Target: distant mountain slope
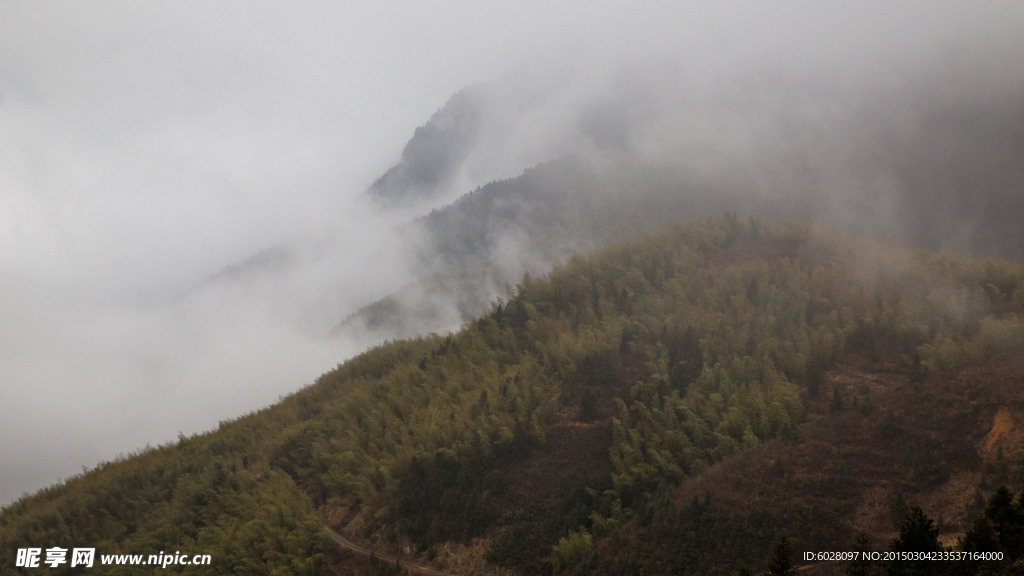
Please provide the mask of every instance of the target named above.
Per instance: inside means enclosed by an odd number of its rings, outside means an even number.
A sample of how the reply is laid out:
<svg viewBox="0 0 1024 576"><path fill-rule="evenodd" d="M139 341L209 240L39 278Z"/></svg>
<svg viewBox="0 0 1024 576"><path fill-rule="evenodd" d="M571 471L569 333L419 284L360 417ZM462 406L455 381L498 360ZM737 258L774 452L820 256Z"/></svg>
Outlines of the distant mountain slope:
<svg viewBox="0 0 1024 576"><path fill-rule="evenodd" d="M984 97L975 94L971 99L916 103L919 108L905 127L895 123L880 127L872 157L878 160L900 189L888 206L893 212L893 223L903 229L901 237L912 243L933 248L950 248L992 257L1024 259L1024 227L1018 226L1024 207L1024 94L1013 93ZM899 114L899 108L916 105L902 102L885 111L887 115Z"/></svg>
<svg viewBox="0 0 1024 576"><path fill-rule="evenodd" d="M402 246L403 257L386 259L403 288L396 293L322 304L322 309L341 311L323 324L365 343L451 330L483 311L526 273L543 274L571 253L629 237L671 219L732 211L784 217L810 217L840 228L931 249L952 249L992 257L1024 259L1024 228L1017 224L1024 210L1024 111L1020 87L976 71L937 68L879 83L841 85L818 78L780 78L767 71L743 79L698 83L681 70L654 65L609 78L597 91L574 90L559 82L537 85L507 81L461 89L409 138L399 161L368 188L379 210L366 235L378 234ZM274 261L227 266L224 276L239 277L237 271L301 268L293 245L273 249ZM338 284L319 293L353 291ZM406 270L405 252L415 254Z"/></svg>
<svg viewBox="0 0 1024 576"><path fill-rule="evenodd" d="M422 126L418 127L402 151L400 161L387 171L370 186L368 194L386 207L402 203L420 203L431 200L455 182L460 167L477 142L488 95L484 88L471 86L459 91Z"/></svg>
<svg viewBox="0 0 1024 576"><path fill-rule="evenodd" d="M528 169L517 177L489 183L411 223L405 230L408 237L419 240L418 260L421 279L349 315L338 327L340 333L369 335L377 339L405 337L453 329L487 309L490 302L506 293L506 286L515 284L525 274L543 274L575 252L590 250L605 243L624 239L668 221L698 214L712 214L741 207L772 213L772 208L764 203L745 202L729 191L693 184L684 186L678 174L660 174L658 169L624 166L612 173L596 168L581 158L569 156Z"/></svg>
<svg viewBox="0 0 1024 576"><path fill-rule="evenodd" d="M609 240L600 227L619 225L621 238L679 216L730 211L813 217L854 230L866 230L930 249L951 249L1002 258L1024 258L1024 231L1011 219L1024 212L1024 166L1017 159L1024 157L1024 107L1019 93L996 92L983 99L948 85L946 78L924 77L905 81L888 96L801 93L799 87L776 83L755 84L759 98L743 104L729 103L732 85L719 87L721 103L710 95L682 97L666 108L667 95L644 92L662 89L664 81L649 86L642 78L617 88L577 113L578 137L562 148L564 153L523 169L523 174L484 185L425 218L431 246L448 264L471 253L485 261L507 235L521 243L537 234L569 251Z"/></svg>
<svg viewBox="0 0 1024 576"><path fill-rule="evenodd" d="M1024 165L1014 159L1024 158L1024 110L1020 90L976 72L936 69L895 80L879 93L860 86L843 90L814 78L786 80L769 76L698 86L682 72L656 67L631 71L609 82L604 93L573 101L552 90L516 107L497 99L477 99L480 117L503 116L503 122L483 122L477 143L468 154L476 164L514 165L519 156L514 145L496 146L503 139L552 154L539 164L520 166L507 178L487 183L411 224L406 231L411 243L419 244L419 266L413 273L427 279L350 315L339 330L369 332L379 339L448 330L484 310L479 305L503 294L505 283L516 283L525 271L540 275L572 253L630 236L672 219L731 211L786 217L811 217L838 227L931 249L951 249L1002 258L1024 259L1024 228L1016 223L1024 212ZM558 114L563 120L555 127L528 134L534 118ZM491 93L515 94L522 86L490 86Z"/></svg>
<svg viewBox="0 0 1024 576"><path fill-rule="evenodd" d="M568 262L543 279L526 279L514 293L456 334L389 343L353 359L271 408L221 425L219 430L115 462L8 506L0 515L5 548L96 545L99 553L148 553L172 549L213 555L213 567L188 567L192 574L328 573L341 558L318 527L318 517L349 538L381 552L417 554L416 563L465 575L495 564L530 574L664 572L727 574L735 567L761 565L774 539L785 533L837 549L851 529L878 529L875 516L849 517L863 494L950 490L958 507L1005 474L1021 474L1015 444L1005 444L1000 473L972 475L972 463L990 461L978 440L997 402L1013 406L1013 396L972 397L971 387L946 385L1000 354L1024 351L1024 265L950 255L912 252L818 231L806 224L726 216L673 225ZM772 504L739 512L728 504L746 497L717 488L703 510L683 507L716 473L740 466L751 480L779 474L812 482L798 488L817 498L816 474L834 483L834 504L802 503L800 493L774 494ZM801 448L777 467L771 459L790 442L817 442L813 455L853 450L829 425L908 442L876 446L883 462L894 449L896 467L875 467L868 481L851 478L866 461L829 456L834 465L799 456ZM964 418L944 424L927 416L937 403ZM815 534L797 531L811 524L842 528ZM13 572L14 555L2 555L0 573ZM955 408L980 401L973 416ZM837 394L843 407L829 409Z"/></svg>
<svg viewBox="0 0 1024 576"><path fill-rule="evenodd" d="M241 281L264 274L278 272L295 264L296 258L291 248L283 244L279 244L264 249L241 261L225 267L216 273L207 278L205 282L212 283L229 281Z"/></svg>

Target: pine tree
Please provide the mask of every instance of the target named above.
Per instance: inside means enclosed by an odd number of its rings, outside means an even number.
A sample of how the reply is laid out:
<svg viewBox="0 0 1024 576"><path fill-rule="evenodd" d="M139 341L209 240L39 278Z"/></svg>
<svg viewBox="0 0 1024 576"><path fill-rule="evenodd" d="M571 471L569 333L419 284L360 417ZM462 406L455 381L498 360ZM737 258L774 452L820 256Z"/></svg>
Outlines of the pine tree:
<svg viewBox="0 0 1024 576"><path fill-rule="evenodd" d="M994 552L1000 550L998 536L990 520L984 516L979 516L975 521L959 543L958 548L965 552ZM996 561L985 561L983 562L972 562L954 563L950 572L951 576L988 576L1000 573L1005 563Z"/></svg>
<svg viewBox="0 0 1024 576"><path fill-rule="evenodd" d="M892 542L890 549L896 553L935 552L941 551L942 547L938 540L938 530L931 518L926 515L920 507L914 506L909 509L900 528L899 536ZM892 576L932 575L942 568L941 564L924 560L907 560L900 558L890 562L887 567L887 575Z"/></svg>
<svg viewBox="0 0 1024 576"><path fill-rule="evenodd" d="M857 558L849 563L844 573L847 576L868 576L876 572L874 562L865 554L872 551L869 535L861 531L856 538L854 546L854 551L858 553Z"/></svg>
<svg viewBox="0 0 1024 576"><path fill-rule="evenodd" d="M765 576L794 576L797 572L792 559L792 549L788 538L784 535L775 545L772 556L769 562Z"/></svg>
<svg viewBox="0 0 1024 576"><path fill-rule="evenodd" d="M1021 557L1022 545L1024 538L1024 512L1014 500L1013 495L1009 488L1001 485L989 499L985 511L985 516L990 520L997 535L1000 546L1010 560L1015 560Z"/></svg>

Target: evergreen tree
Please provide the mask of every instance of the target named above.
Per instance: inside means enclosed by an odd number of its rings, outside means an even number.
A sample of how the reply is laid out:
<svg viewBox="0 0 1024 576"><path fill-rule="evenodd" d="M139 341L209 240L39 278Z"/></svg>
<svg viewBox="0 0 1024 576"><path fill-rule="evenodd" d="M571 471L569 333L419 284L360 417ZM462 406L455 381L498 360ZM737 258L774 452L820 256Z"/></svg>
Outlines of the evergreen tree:
<svg viewBox="0 0 1024 576"><path fill-rule="evenodd" d="M1000 550L998 536L990 520L986 516L981 516L976 519L959 544L958 549L967 552L994 552ZM955 563L950 572L950 576L983 576L999 574L1004 562L986 561L984 562L967 562Z"/></svg>
<svg viewBox="0 0 1024 576"><path fill-rule="evenodd" d="M920 507L914 506L909 509L900 528L899 536L892 542L890 549L895 553L934 552L942 551L942 547L938 540L938 530L931 518L926 515ZM941 573L942 564L925 560L909 560L898 558L889 562L887 566L887 575L892 576L901 576L932 575Z"/></svg>
<svg viewBox="0 0 1024 576"><path fill-rule="evenodd" d="M844 573L847 576L868 576L876 572L874 562L865 554L872 551L869 535L861 531L857 536L854 545L854 551L858 553L857 558L849 563Z"/></svg>
<svg viewBox="0 0 1024 576"><path fill-rule="evenodd" d="M772 556L769 562L765 576L794 576L797 572L792 559L792 552L791 545L787 537L783 536L775 545Z"/></svg>
<svg viewBox="0 0 1024 576"><path fill-rule="evenodd" d="M989 499L985 511L985 516L991 523L997 535L999 546L1005 553L1008 559L1012 561L1021 558L1022 546L1024 542L1024 513L1018 503L1014 502L1013 494L1007 486L1000 486Z"/></svg>
<svg viewBox="0 0 1024 576"><path fill-rule="evenodd" d="M983 516L976 519L961 541L959 547L962 551L977 552L989 552L999 550L1000 546L997 533L993 527L992 523L987 517Z"/></svg>

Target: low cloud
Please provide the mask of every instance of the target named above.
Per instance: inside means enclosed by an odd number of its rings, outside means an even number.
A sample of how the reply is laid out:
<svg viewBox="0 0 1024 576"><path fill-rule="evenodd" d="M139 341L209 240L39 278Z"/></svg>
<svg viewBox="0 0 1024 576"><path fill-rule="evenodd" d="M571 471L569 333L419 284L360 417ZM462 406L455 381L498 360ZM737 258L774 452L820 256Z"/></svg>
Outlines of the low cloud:
<svg viewBox="0 0 1024 576"><path fill-rule="evenodd" d="M272 402L374 342L331 336L340 318L402 287L423 273L410 221L421 213L384 212L367 203L364 190L396 162L408 136L457 90L478 81L497 89L484 134L439 202L570 152L598 165L620 152L678 167L692 180L742 187L770 200L783 188L818 185L847 193L814 197L819 207L858 220L862 202L874 207L911 181L932 182L903 164L884 162L923 136L935 137L924 162L967 153L969 139L943 142L958 126L935 129L932 117L899 86L906 77L936 78L936 103L979 104L1019 122L1018 102L1021 7L1012 2L877 5L784 3L707 8L666 3L596 7L586 2L514 4L384 2L355 7L311 3L219 2L191 8L109 1L82 5L3 4L0 14L0 504L123 453L205 429ZM522 270L521 237L497 241L505 270ZM861 105L890 132L880 137L856 123ZM983 122L977 141L1018 134ZM948 235L977 240L968 223ZM887 169L865 174L850 159ZM280 259L252 258L280 246ZM881 140L897 148L873 157ZM1007 168L1000 185L1015 181ZM855 191L875 190L865 201Z"/></svg>

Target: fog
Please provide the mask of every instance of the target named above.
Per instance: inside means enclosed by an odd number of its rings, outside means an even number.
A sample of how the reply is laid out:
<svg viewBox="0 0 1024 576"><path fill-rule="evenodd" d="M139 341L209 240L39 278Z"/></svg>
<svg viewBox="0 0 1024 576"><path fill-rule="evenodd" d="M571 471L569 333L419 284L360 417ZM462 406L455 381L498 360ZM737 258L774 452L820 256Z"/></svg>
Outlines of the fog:
<svg viewBox="0 0 1024 576"><path fill-rule="evenodd" d="M828 108L828 102L880 102L902 78L959 75L952 98L977 98L971 89L981 83L998 99L1018 97L1024 11L1014 2L944 3L733 3L712 7L664 2L596 7L586 2L493 4L463 1L348 4L244 2L154 5L126 2L0 3L0 504L116 456L211 428L292 392L376 341L339 336L333 330L340 318L409 284L421 272L408 221L492 180L519 175L526 168L570 151L598 161L621 147L663 163L686 151L689 171L720 175L737 158L762 158L744 184L759 180L767 195L787 179L786 150L837 146L840 140L801 142L765 123L796 106L796 123L820 121L852 130L846 146L857 148L855 116ZM492 87L484 131L446 188L427 203L385 210L366 199L367 187L396 163L407 140L453 93L474 83ZM602 122L618 122L610 142L594 136ZM715 114L665 115L664 110L698 110L713 105ZM830 182L849 181L849 165L841 162ZM845 211L857 198L837 196L827 201ZM618 102L621 115L608 119L609 102ZM518 253L512 241L502 250L511 258ZM600 111L587 129L586 110ZM774 82L786 89L764 92Z"/></svg>

